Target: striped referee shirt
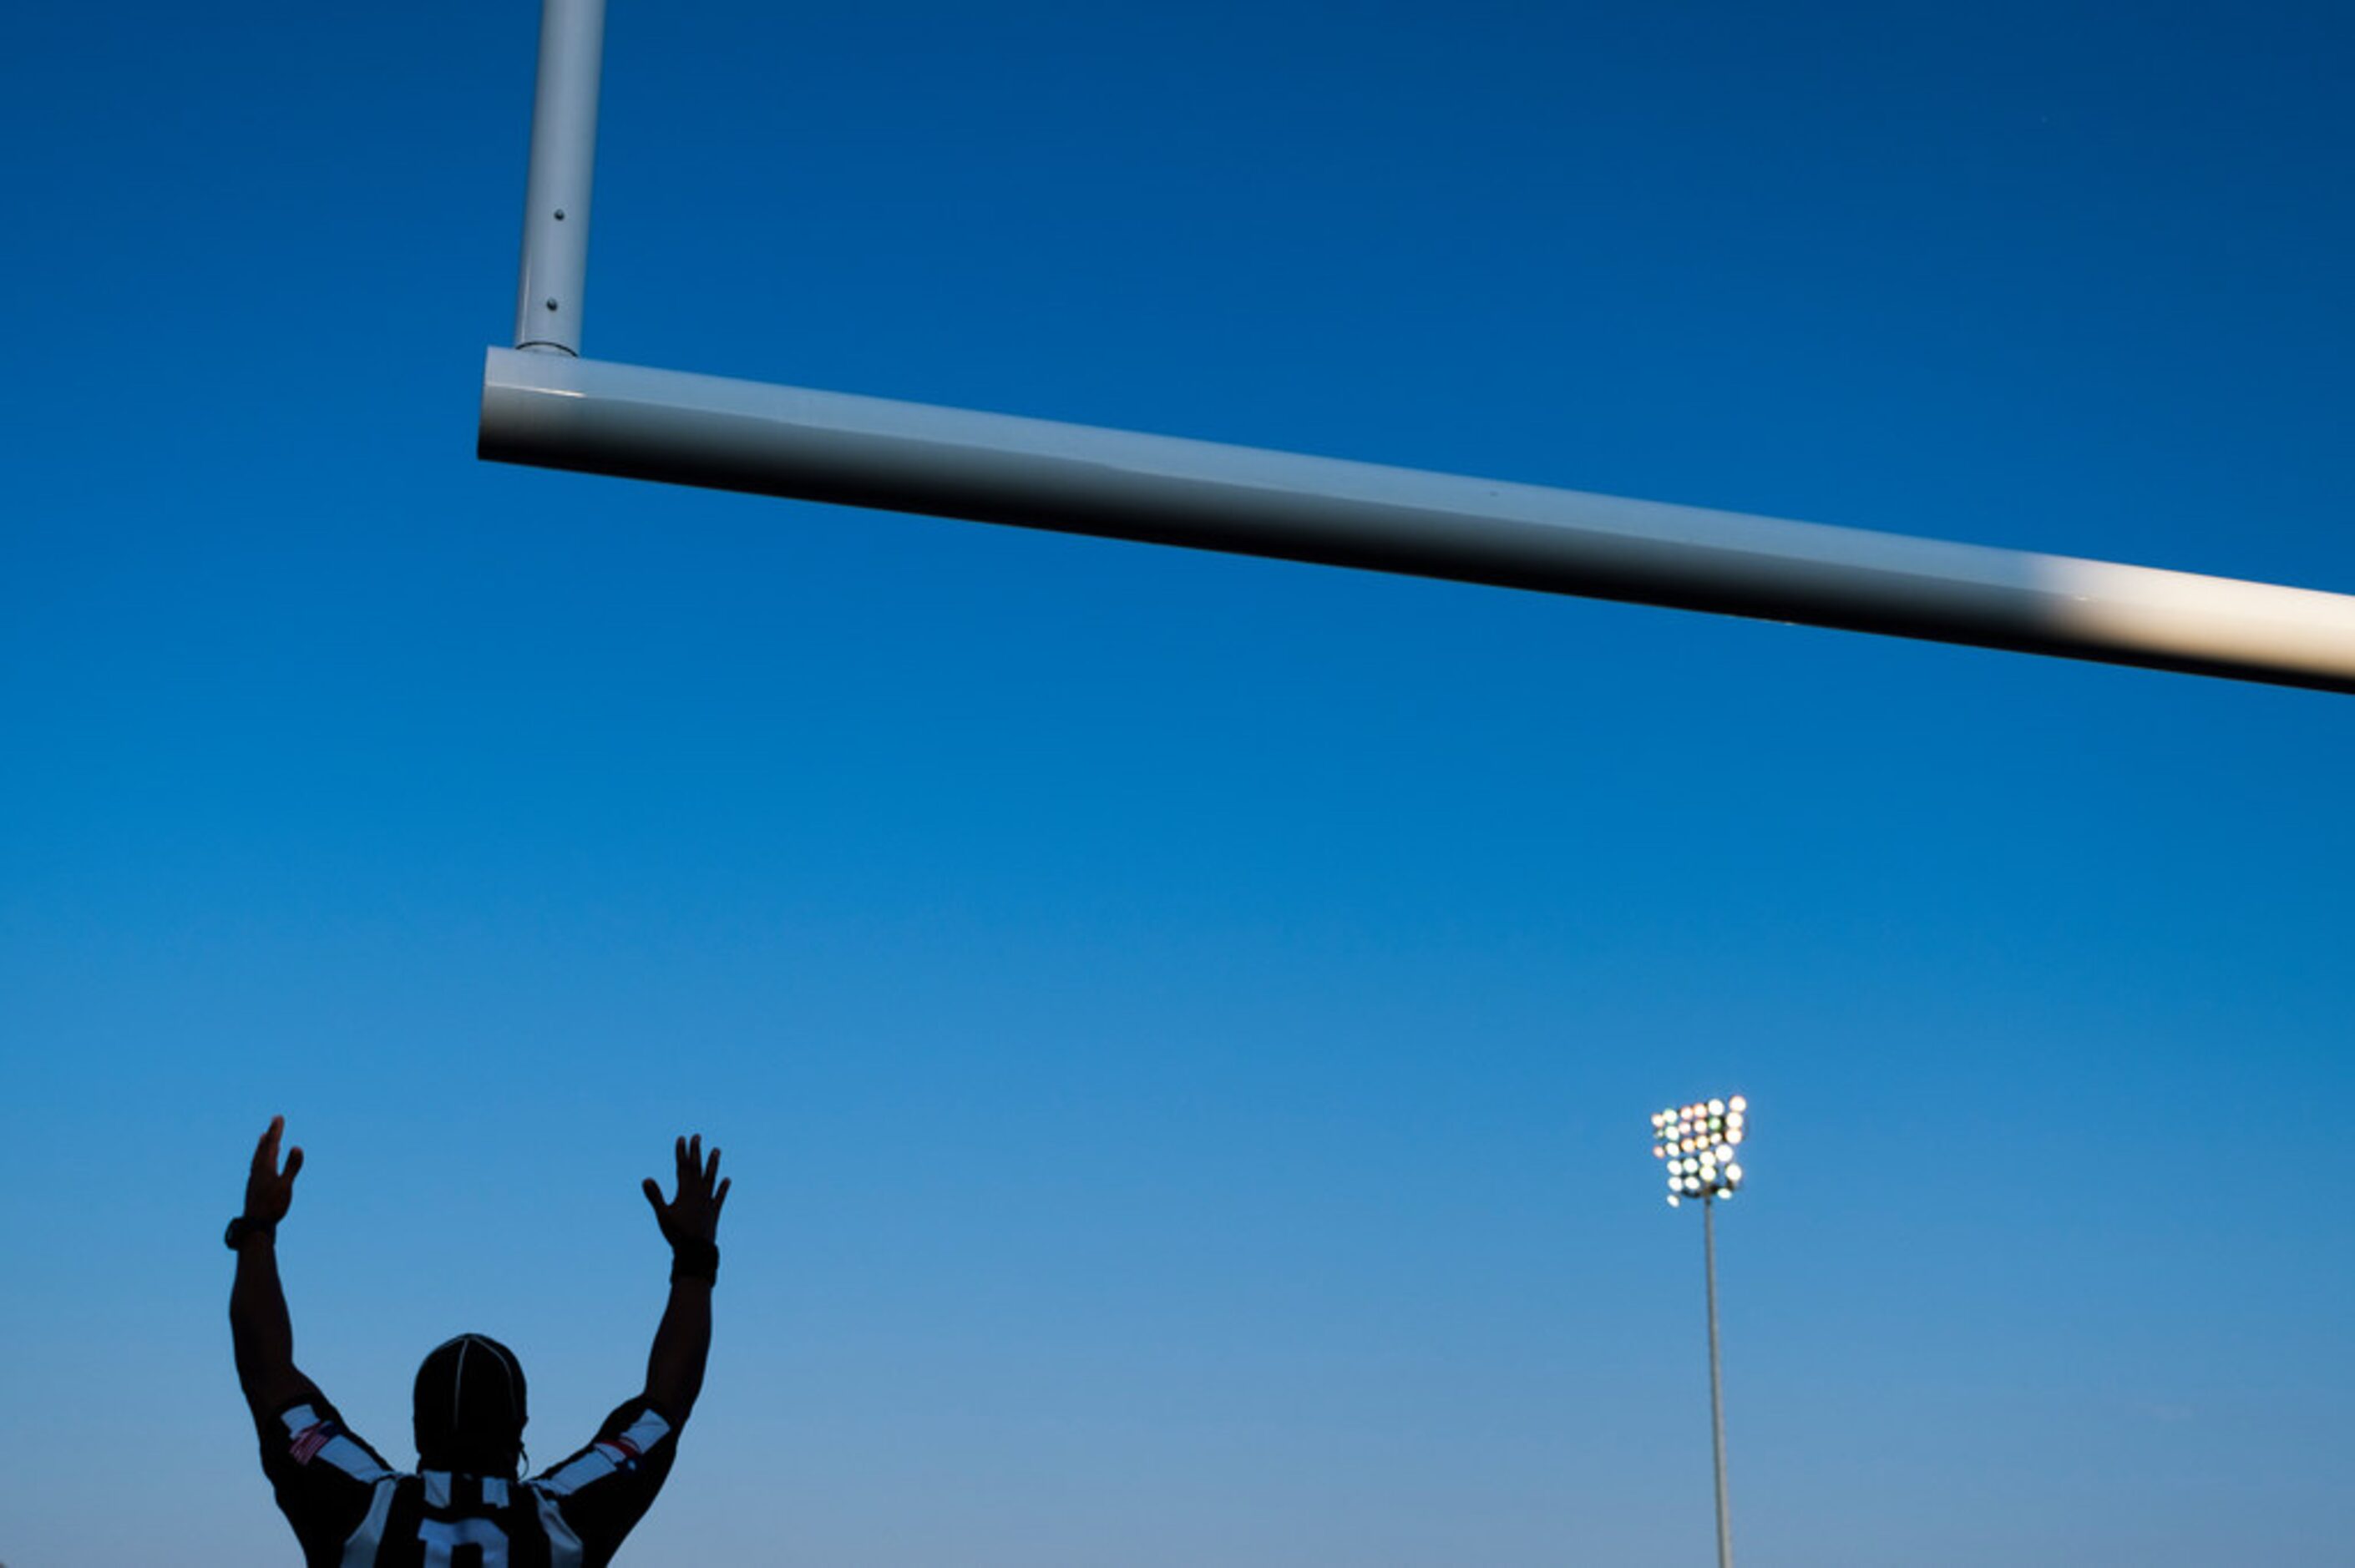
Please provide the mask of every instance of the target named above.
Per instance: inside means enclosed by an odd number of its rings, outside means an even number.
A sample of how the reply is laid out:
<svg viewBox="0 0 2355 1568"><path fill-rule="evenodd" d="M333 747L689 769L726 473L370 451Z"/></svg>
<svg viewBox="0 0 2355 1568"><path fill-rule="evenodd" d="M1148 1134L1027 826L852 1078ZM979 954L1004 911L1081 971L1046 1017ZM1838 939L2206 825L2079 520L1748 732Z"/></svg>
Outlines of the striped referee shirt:
<svg viewBox="0 0 2355 1568"><path fill-rule="evenodd" d="M307 1568L602 1568L653 1501L676 1457L677 1428L641 1397L609 1414L591 1444L528 1481L432 1470L414 1474L394 1472L373 1448L346 1428L339 1414L314 1388L258 1422L263 1467L302 1545Z"/></svg>

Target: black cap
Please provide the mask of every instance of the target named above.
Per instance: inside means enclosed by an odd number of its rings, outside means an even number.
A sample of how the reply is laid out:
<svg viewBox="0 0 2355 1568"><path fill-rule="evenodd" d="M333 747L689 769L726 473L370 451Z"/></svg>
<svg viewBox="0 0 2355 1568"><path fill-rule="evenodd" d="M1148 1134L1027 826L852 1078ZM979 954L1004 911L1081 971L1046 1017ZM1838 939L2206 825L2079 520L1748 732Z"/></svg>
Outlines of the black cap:
<svg viewBox="0 0 2355 1568"><path fill-rule="evenodd" d="M414 1391L415 1436L421 1468L510 1477L516 1472L523 1430L527 1417L526 1380L518 1361L506 1346L484 1335L467 1332L435 1347L420 1367Z"/></svg>

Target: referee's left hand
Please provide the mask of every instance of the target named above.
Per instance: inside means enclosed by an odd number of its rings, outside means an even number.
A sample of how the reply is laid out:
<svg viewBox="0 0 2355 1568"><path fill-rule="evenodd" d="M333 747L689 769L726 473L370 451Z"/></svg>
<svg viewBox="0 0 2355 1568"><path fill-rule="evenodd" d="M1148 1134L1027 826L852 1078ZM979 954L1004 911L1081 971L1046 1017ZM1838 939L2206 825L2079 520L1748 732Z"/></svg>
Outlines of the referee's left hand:
<svg viewBox="0 0 2355 1568"><path fill-rule="evenodd" d="M243 1217L253 1224L274 1225L289 1212L294 1179L304 1164L304 1151L298 1145L289 1150L282 1172L279 1167L279 1151L285 1118L275 1116L255 1148L247 1181Z"/></svg>
<svg viewBox="0 0 2355 1568"><path fill-rule="evenodd" d="M717 1177L720 1150L713 1146L706 1161L699 1133L691 1138L680 1138L676 1142L677 1196L666 1204L657 1181L648 1178L642 1184L665 1238L693 1237L708 1242L715 1239L719 1215L731 1182Z"/></svg>

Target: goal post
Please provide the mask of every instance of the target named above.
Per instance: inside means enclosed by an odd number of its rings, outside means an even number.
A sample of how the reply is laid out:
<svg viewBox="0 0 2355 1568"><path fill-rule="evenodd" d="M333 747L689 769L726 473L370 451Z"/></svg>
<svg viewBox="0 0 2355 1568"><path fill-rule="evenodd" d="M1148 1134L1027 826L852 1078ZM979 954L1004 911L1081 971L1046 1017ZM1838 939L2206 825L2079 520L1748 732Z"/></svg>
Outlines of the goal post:
<svg viewBox="0 0 2355 1568"><path fill-rule="evenodd" d="M489 460L1911 637L2342 692L2355 692L2355 596L2247 581L595 361L579 355L604 0L544 0L515 346L487 353L477 452Z"/></svg>

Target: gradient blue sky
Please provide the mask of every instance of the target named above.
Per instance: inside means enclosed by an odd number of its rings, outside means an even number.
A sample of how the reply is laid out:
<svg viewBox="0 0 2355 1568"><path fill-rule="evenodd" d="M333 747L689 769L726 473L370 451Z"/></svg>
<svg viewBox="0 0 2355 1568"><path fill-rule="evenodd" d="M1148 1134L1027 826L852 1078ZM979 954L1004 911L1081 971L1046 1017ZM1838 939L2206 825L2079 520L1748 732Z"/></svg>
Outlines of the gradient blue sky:
<svg viewBox="0 0 2355 1568"><path fill-rule="evenodd" d="M1740 1088L1756 1106L1753 1184L1720 1226L1736 1542L1749 1568L2344 1562L2355 1253L2344 1214L2352 706L2328 695L480 465L471 454L481 349L508 333L537 8L502 5L19 7L0 53L0 272L11 392L0 562L0 1206L11 1264L0 1303L0 1557L17 1568L292 1562L250 1446L222 1320L241 1160L273 1110L311 1153L282 1246L302 1361L378 1444L402 1453L415 1359L460 1328L508 1339L534 1374L533 1454L551 1460L639 1382L665 1262L634 1184L689 1127L718 1139L734 1173L711 1382L672 1484L623 1560L983 1568L1703 1563L1710 1533L1698 1221L1663 1207L1645 1118L1659 1103ZM805 6L614 3L586 322L598 356L2351 590L2350 13L2300 5Z"/></svg>

